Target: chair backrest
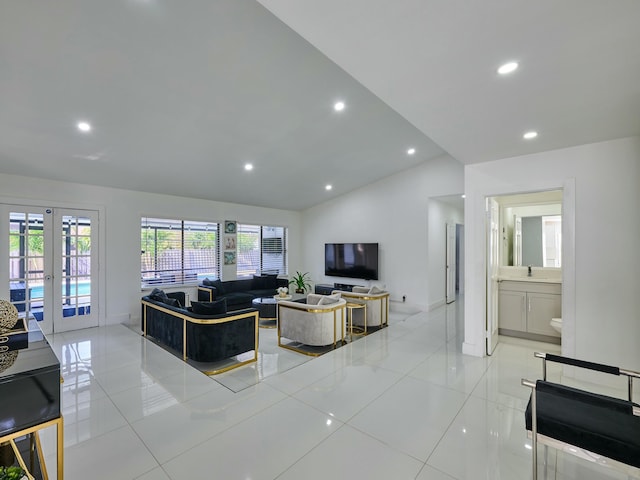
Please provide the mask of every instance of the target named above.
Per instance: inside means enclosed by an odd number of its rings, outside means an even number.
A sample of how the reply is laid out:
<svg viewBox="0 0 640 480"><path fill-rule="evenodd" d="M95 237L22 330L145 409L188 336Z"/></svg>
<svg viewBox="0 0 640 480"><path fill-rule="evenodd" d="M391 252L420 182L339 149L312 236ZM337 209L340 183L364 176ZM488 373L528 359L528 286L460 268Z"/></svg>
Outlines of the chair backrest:
<svg viewBox="0 0 640 480"><path fill-rule="evenodd" d="M316 294L312 293L308 294L306 303L309 305L327 305L336 303L341 299L341 295L335 292L330 295L326 295Z"/></svg>

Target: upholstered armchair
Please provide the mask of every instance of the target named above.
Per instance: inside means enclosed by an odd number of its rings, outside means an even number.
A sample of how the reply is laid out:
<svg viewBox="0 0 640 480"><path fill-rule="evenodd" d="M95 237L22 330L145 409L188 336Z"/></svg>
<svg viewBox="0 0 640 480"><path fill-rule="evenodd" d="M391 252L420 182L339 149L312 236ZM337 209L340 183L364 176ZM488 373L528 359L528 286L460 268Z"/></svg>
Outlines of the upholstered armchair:
<svg viewBox="0 0 640 480"><path fill-rule="evenodd" d="M305 303L290 301L278 301L277 307L278 311L278 345L304 354L316 356L321 354L308 349L296 347L296 343L314 347L332 346L335 348L344 342L346 333L345 300L338 295L327 295L309 294Z"/></svg>
<svg viewBox="0 0 640 480"><path fill-rule="evenodd" d="M352 291L333 291L332 294L337 293L341 293L341 295L347 302L363 304L366 306L366 315L354 315L351 320L354 326L370 328L378 328L388 326L389 300L390 293L377 286L365 287L354 286Z"/></svg>

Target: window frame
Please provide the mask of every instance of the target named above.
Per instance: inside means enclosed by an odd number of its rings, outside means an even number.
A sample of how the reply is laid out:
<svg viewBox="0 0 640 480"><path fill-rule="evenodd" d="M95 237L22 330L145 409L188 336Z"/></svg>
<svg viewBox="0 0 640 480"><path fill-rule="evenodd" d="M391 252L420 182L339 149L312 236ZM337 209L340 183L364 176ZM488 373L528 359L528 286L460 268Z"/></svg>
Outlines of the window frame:
<svg viewBox="0 0 640 480"><path fill-rule="evenodd" d="M221 274L220 255L220 239L221 233L220 222L185 219L165 218L158 216L141 216L140 227L140 249L141 253L140 278L142 288L165 287L196 285L205 277L219 279ZM173 232L173 238L165 237L164 241L171 245L162 251L177 249L178 253L173 259L163 259L169 264L173 261L177 265L172 268L161 268L159 264L158 231L166 231ZM205 238L205 248L186 248L189 241L194 242L198 240L190 237L194 233L200 232L214 234L213 242L207 243ZM145 236L145 232L152 228L155 233L151 243ZM212 255L204 255L199 259L197 253L203 251L213 251ZM153 253L145 259L145 255L151 247ZM145 262L150 262L150 268L145 268ZM178 232L178 239L175 232Z"/></svg>
<svg viewBox="0 0 640 480"><path fill-rule="evenodd" d="M266 225L243 223L237 223L237 255L236 274L237 278L249 278L253 275L269 273L284 276L288 275L288 227L277 225ZM254 233L249 230L256 230L258 243L256 250L258 250L258 254L257 264L253 263L249 264L249 270L242 266L242 258L241 249L244 243L239 236L248 233ZM280 244L280 252L276 252L282 255L282 262L274 268L275 264L267 262L264 255L270 253L265 251L265 244L264 239L277 238L281 241L276 243ZM275 232L269 232L265 235L266 229L275 229Z"/></svg>

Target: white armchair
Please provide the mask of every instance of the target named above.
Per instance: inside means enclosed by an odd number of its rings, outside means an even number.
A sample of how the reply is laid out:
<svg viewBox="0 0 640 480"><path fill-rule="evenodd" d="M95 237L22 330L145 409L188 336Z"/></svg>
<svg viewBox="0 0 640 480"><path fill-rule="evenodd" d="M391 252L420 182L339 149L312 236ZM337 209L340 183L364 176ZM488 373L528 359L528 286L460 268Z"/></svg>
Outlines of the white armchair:
<svg viewBox="0 0 640 480"><path fill-rule="evenodd" d="M389 302L389 293L383 289L377 286L365 287L354 286L352 292L344 291L333 291L332 294L339 292L344 299L350 303L357 303L366 305L366 315L353 316L351 320L353 325L367 328L378 328L388 326Z"/></svg>
<svg viewBox="0 0 640 480"><path fill-rule="evenodd" d="M328 296L315 294L308 294L306 303L290 301L278 301L278 345L304 354L316 356L323 353L317 353L294 346L291 342L316 347L333 345L333 349L344 342L346 333L345 310L346 301L338 295L332 295ZM282 339L288 339L290 343L285 343Z"/></svg>

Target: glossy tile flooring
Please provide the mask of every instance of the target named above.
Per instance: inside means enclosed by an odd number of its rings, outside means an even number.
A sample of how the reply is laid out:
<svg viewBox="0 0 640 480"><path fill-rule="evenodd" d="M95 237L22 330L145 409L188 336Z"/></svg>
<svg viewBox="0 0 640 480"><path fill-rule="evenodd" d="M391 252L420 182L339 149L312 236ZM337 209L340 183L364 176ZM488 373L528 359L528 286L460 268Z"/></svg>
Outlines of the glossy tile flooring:
<svg viewBox="0 0 640 480"><path fill-rule="evenodd" d="M530 442L525 434L523 412L530 391L520 385L521 377L540 378L541 362L532 356L533 350L558 351L560 347L502 338L493 357L479 358L462 355L462 300L433 311L410 315L392 314L389 327L315 359L277 348L275 330L260 330L260 361L215 380L207 377L124 325L81 330L49 337L61 361L63 376L63 411L65 422L65 471L67 480L132 479L157 480L212 479L415 479L419 480L484 479L531 479ZM628 478L571 456L540 446L540 478L563 480L615 479ZM53 429L41 437L51 471L53 464Z"/></svg>

